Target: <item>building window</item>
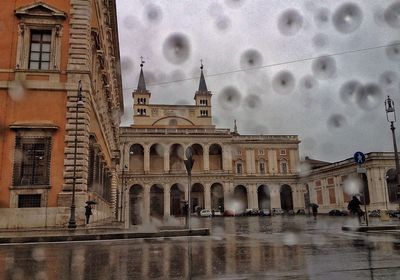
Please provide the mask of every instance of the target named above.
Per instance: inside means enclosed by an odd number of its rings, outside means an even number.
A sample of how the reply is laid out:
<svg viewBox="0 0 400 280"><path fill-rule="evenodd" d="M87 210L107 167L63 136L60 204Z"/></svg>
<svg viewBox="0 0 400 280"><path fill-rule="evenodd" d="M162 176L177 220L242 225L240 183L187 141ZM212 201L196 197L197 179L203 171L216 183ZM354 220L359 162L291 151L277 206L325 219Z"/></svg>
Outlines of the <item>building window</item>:
<svg viewBox="0 0 400 280"><path fill-rule="evenodd" d="M16 140L14 168L14 186L43 185L49 185L49 178L51 141L51 137L32 138L17 136Z"/></svg>
<svg viewBox="0 0 400 280"><path fill-rule="evenodd" d="M208 111L206 110L200 110L200 115L203 116L208 116Z"/></svg>
<svg viewBox="0 0 400 280"><path fill-rule="evenodd" d="M31 35L30 45L29 62L29 69L38 70L49 70L50 65L51 45L51 32L49 31L32 30Z"/></svg>
<svg viewBox="0 0 400 280"><path fill-rule="evenodd" d="M258 151L258 155L264 155L264 150L263 149L259 149Z"/></svg>
<svg viewBox="0 0 400 280"><path fill-rule="evenodd" d="M238 174L242 174L243 172L243 170L242 163L237 163L236 168L236 173Z"/></svg>
<svg viewBox="0 0 400 280"><path fill-rule="evenodd" d="M265 170L266 169L265 166L265 162L263 161L262 160L259 164L259 168L260 174L265 174L266 173Z"/></svg>
<svg viewBox="0 0 400 280"><path fill-rule="evenodd" d="M288 173L287 162L285 161L281 161L280 164L280 171L283 175L284 174Z"/></svg>
<svg viewBox="0 0 400 280"><path fill-rule="evenodd" d="M287 154L285 149L281 149L280 151L280 155L286 155Z"/></svg>
<svg viewBox="0 0 400 280"><path fill-rule="evenodd" d="M41 207L41 194L23 194L18 195L18 208L24 208Z"/></svg>
<svg viewBox="0 0 400 280"><path fill-rule="evenodd" d="M200 105L203 106L207 106L208 104L207 100L205 100L201 99L200 101Z"/></svg>

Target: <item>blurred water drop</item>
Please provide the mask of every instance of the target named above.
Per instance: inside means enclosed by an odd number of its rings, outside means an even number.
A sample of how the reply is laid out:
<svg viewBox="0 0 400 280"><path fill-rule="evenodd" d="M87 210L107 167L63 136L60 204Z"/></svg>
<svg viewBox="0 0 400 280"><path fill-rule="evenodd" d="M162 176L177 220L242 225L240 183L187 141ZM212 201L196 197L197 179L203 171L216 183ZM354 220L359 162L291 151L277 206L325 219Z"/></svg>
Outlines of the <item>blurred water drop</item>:
<svg viewBox="0 0 400 280"><path fill-rule="evenodd" d="M400 41L396 41L391 43L386 47L386 53L387 57L391 60L398 61L400 61Z"/></svg>
<svg viewBox="0 0 400 280"><path fill-rule="evenodd" d="M352 178L347 178L343 183L343 189L346 194L351 195L355 195L360 193L362 189L362 185L363 183L361 179L357 177L350 177Z"/></svg>
<svg viewBox="0 0 400 280"><path fill-rule="evenodd" d="M312 150L319 145L318 144L318 143L314 138L310 137L306 137L302 140L301 144L302 144L304 149L307 150Z"/></svg>
<svg viewBox="0 0 400 280"><path fill-rule="evenodd" d="M145 15L148 21L153 23L157 23L161 21L162 17L162 9L158 6L153 4L149 4L145 7L144 12L145 10Z"/></svg>
<svg viewBox="0 0 400 280"><path fill-rule="evenodd" d="M225 0L226 5L230 7L231 8L238 8L242 6L246 0Z"/></svg>
<svg viewBox="0 0 400 280"><path fill-rule="evenodd" d="M343 115L339 114L332 114L328 119L327 124L329 129L335 129L343 127L346 123L346 119Z"/></svg>
<svg viewBox="0 0 400 280"><path fill-rule="evenodd" d="M330 15L330 10L327 8L320 8L315 12L314 16L314 20L315 24L319 27L323 27L327 25L329 23Z"/></svg>
<svg viewBox="0 0 400 280"><path fill-rule="evenodd" d="M222 14L223 12L223 7L218 3L214 3L210 4L207 10L210 15L214 17L216 17Z"/></svg>
<svg viewBox="0 0 400 280"><path fill-rule="evenodd" d="M19 81L14 81L16 82L11 82L9 87L8 90L9 97L14 101L16 102L23 101L21 100L25 97L26 91L25 87L23 83Z"/></svg>
<svg viewBox="0 0 400 280"><path fill-rule="evenodd" d="M312 71L314 75L317 79L329 79L334 77L336 73L336 63L334 59L332 57L324 56L325 57L320 57L314 60L312 64Z"/></svg>
<svg viewBox="0 0 400 280"><path fill-rule="evenodd" d="M380 105L383 104L383 95L381 90L379 86L375 84L368 84L364 86L364 90L360 92L359 105L362 109L366 110L370 110L375 108Z"/></svg>
<svg viewBox="0 0 400 280"><path fill-rule="evenodd" d="M262 106L262 102L261 98L257 95L248 95L244 98L243 102L243 106L244 104L245 109L252 110L258 109Z"/></svg>
<svg viewBox="0 0 400 280"><path fill-rule="evenodd" d="M384 12L384 18L387 24L393 28L398 29L400 26L400 1L398 1L393 3L386 8Z"/></svg>
<svg viewBox="0 0 400 280"><path fill-rule="evenodd" d="M181 64L185 62L189 57L191 50L189 39L188 40L187 36L181 33L174 33L170 35L169 35L165 41L163 45L163 53L165 57L170 63L177 64Z"/></svg>
<svg viewBox="0 0 400 280"><path fill-rule="evenodd" d="M385 72L381 74L379 80L379 84L382 88L382 90L386 92L388 94L395 94L396 90L397 92L397 87L399 84L399 78L396 72L392 71L385 71Z"/></svg>
<svg viewBox="0 0 400 280"><path fill-rule="evenodd" d="M216 18L215 23L216 28L221 31L225 31L229 29L231 25L231 21L230 18L224 15L220 16L221 17Z"/></svg>
<svg viewBox="0 0 400 280"><path fill-rule="evenodd" d="M140 25L139 21L133 16L129 15L130 16L126 16L122 21L123 25L128 29L132 29Z"/></svg>
<svg viewBox="0 0 400 280"><path fill-rule="evenodd" d="M234 109L238 107L240 103L241 99L241 95L239 91L236 87L230 86L228 86L224 88L223 87L222 91L219 96L219 104L225 109Z"/></svg>
<svg viewBox="0 0 400 280"><path fill-rule="evenodd" d="M298 242L298 238L296 234L292 232L288 232L283 235L283 242L285 245L292 246L297 244Z"/></svg>
<svg viewBox="0 0 400 280"><path fill-rule="evenodd" d="M285 70L280 72L275 75L272 82L272 86L275 91L280 94L288 94L292 92L295 87L295 79L292 73L288 71Z"/></svg>
<svg viewBox="0 0 400 280"><path fill-rule="evenodd" d="M306 75L301 79L299 83L300 87L300 90L303 92L310 92L314 90L318 87L318 82L314 77L310 75Z"/></svg>
<svg viewBox="0 0 400 280"><path fill-rule="evenodd" d="M307 163L309 162L302 161L298 166L298 172L300 176L305 177L303 176L308 176L311 172L312 168L311 164Z"/></svg>
<svg viewBox="0 0 400 280"><path fill-rule="evenodd" d="M318 34L316 34L312 39L313 46L318 49L320 49L327 46L329 40L327 35L320 33Z"/></svg>
<svg viewBox="0 0 400 280"><path fill-rule="evenodd" d="M361 83L355 80L350 80L343 84L339 90L341 99L345 103L350 103L350 102L354 103L358 103L360 96L360 92L364 90Z"/></svg>
<svg viewBox="0 0 400 280"><path fill-rule="evenodd" d="M46 257L46 253L44 249L42 248L33 248L32 251L32 257L35 261L39 262L44 261Z"/></svg>
<svg viewBox="0 0 400 280"><path fill-rule="evenodd" d="M155 73L150 71L144 70L144 78L145 76L146 85L149 84L147 85L156 84L158 82L156 77Z"/></svg>
<svg viewBox="0 0 400 280"><path fill-rule="evenodd" d="M122 56L121 59L121 70L125 72L130 72L133 68L134 64L132 59L130 57L126 56Z"/></svg>
<svg viewBox="0 0 400 280"><path fill-rule="evenodd" d="M281 14L278 19L278 30L279 30L281 34L288 36L292 36L296 34L301 28L303 24L303 18L302 16L297 10L293 9L288 9Z"/></svg>
<svg viewBox="0 0 400 280"><path fill-rule="evenodd" d="M361 24L363 19L363 14L361 8L357 5L353 3L345 3L337 8L333 15L333 23L337 31L345 34L354 32Z"/></svg>
<svg viewBox="0 0 400 280"><path fill-rule="evenodd" d="M240 64L242 69L244 69L256 67L260 67L263 63L263 59L262 55L258 50L254 49L249 49L242 53L240 60Z"/></svg>
<svg viewBox="0 0 400 280"><path fill-rule="evenodd" d="M170 73L170 79L173 81L177 81L185 79L185 73L181 70L179 69L177 69L175 70Z"/></svg>

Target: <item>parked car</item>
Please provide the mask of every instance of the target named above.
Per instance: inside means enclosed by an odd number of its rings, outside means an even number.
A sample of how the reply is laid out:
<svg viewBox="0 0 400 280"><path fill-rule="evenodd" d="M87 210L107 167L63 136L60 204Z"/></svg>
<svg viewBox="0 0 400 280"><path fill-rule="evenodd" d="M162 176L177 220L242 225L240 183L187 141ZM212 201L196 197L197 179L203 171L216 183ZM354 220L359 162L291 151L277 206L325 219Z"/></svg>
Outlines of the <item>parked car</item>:
<svg viewBox="0 0 400 280"><path fill-rule="evenodd" d="M389 216L389 217L394 218L400 218L400 210L388 210L387 212Z"/></svg>
<svg viewBox="0 0 400 280"><path fill-rule="evenodd" d="M263 209L261 210L260 211L260 215L263 216L271 216L271 212L270 209Z"/></svg>
<svg viewBox="0 0 400 280"><path fill-rule="evenodd" d="M212 215L212 214L211 210L207 209L202 209L200 212L200 217L211 217Z"/></svg>
<svg viewBox="0 0 400 280"><path fill-rule="evenodd" d="M381 216L380 209L376 209L371 211L370 211L368 215L370 217L379 217Z"/></svg>
<svg viewBox="0 0 400 280"><path fill-rule="evenodd" d="M280 215L284 214L284 211L282 209L278 208L272 208L272 215Z"/></svg>
<svg viewBox="0 0 400 280"><path fill-rule="evenodd" d="M347 211L343 211L336 209L334 209L328 212L329 216L347 216L348 214L348 212Z"/></svg>
<svg viewBox="0 0 400 280"><path fill-rule="evenodd" d="M258 209L252 209L248 208L250 209L246 209L243 214L245 216L257 216L261 213L260 212Z"/></svg>
<svg viewBox="0 0 400 280"><path fill-rule="evenodd" d="M303 209L298 209L296 213L298 215L305 215L305 210Z"/></svg>
<svg viewBox="0 0 400 280"><path fill-rule="evenodd" d="M223 213L219 210L212 210L212 216L223 216Z"/></svg>
<svg viewBox="0 0 400 280"><path fill-rule="evenodd" d="M223 214L225 215L223 216L235 216L235 212L232 210L225 210Z"/></svg>

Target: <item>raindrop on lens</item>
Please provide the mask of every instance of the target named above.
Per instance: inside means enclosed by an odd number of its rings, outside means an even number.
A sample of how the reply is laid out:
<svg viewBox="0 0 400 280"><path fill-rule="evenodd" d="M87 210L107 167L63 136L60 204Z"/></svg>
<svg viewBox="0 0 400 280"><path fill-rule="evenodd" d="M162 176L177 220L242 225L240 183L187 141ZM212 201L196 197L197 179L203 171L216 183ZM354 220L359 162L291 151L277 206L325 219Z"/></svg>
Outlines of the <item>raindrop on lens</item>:
<svg viewBox="0 0 400 280"><path fill-rule="evenodd" d="M25 96L25 88L24 84L18 81L14 82L12 82L9 87L8 92L9 95L12 100L17 102L22 100Z"/></svg>
<svg viewBox="0 0 400 280"><path fill-rule="evenodd" d="M318 33L320 34L316 34L312 39L312 42L315 48L321 48L325 47L328 43L328 36L324 35L326 34Z"/></svg>
<svg viewBox="0 0 400 280"><path fill-rule="evenodd" d="M379 84L386 93L391 94L395 94L395 91L397 91L396 87L397 87L399 83L399 79L397 73L393 71L387 71L383 73L382 73L379 79Z"/></svg>
<svg viewBox="0 0 400 280"><path fill-rule="evenodd" d="M375 108L381 104L382 104L383 100L383 95L378 85L374 84L368 84L364 86L364 90L360 92L359 105L362 109L366 110L370 110Z"/></svg>
<svg viewBox="0 0 400 280"><path fill-rule="evenodd" d="M361 24L363 17L362 10L356 4L352 3L346 3L337 8L333 15L333 23L337 31L344 33L351 33L355 31Z"/></svg>
<svg viewBox="0 0 400 280"><path fill-rule="evenodd" d="M234 109L238 107L240 103L241 99L241 95L239 91L236 87L230 86L224 88L219 96L219 102L221 106L225 109Z"/></svg>
<svg viewBox="0 0 400 280"><path fill-rule="evenodd" d="M320 57L313 61L312 66L312 71L314 75L317 79L328 79L333 78L336 72L336 64L335 60L331 57L326 56L324 57Z"/></svg>
<svg viewBox="0 0 400 280"><path fill-rule="evenodd" d="M151 22L156 23L160 22L162 18L162 11L160 7L152 4L150 4L145 7L145 15L147 19Z"/></svg>
<svg viewBox="0 0 400 280"><path fill-rule="evenodd" d="M226 16L219 16L215 21L215 25L217 29L221 31L225 31L229 29L231 25L231 20Z"/></svg>
<svg viewBox="0 0 400 280"><path fill-rule="evenodd" d="M136 18L132 16L128 16L124 18L122 22L123 22L123 24L126 28L130 29L134 28L139 25L139 23L136 19Z"/></svg>
<svg viewBox="0 0 400 280"><path fill-rule="evenodd" d="M393 28L398 29L400 26L400 2L397 2L393 3L387 7L384 13L384 17L387 24Z"/></svg>
<svg viewBox="0 0 400 280"><path fill-rule="evenodd" d="M314 20L317 26L321 27L326 25L329 21L330 12L329 9L325 8L320 8L315 12L314 16Z"/></svg>
<svg viewBox="0 0 400 280"><path fill-rule="evenodd" d="M346 120L344 116L340 114L332 114L328 119L328 128L334 129L342 127L346 124Z"/></svg>
<svg viewBox="0 0 400 280"><path fill-rule="evenodd" d="M391 60L398 61L400 61L400 41L396 41L391 43L386 47L386 53L387 57Z"/></svg>
<svg viewBox="0 0 400 280"><path fill-rule="evenodd" d="M257 67L261 66L263 62L263 58L261 53L257 50L253 49L250 49L241 54L240 63L242 69Z"/></svg>
<svg viewBox="0 0 400 280"><path fill-rule="evenodd" d="M288 94L292 92L295 87L295 79L292 73L288 71L285 70L280 72L275 75L272 82L272 86L275 91L280 94Z"/></svg>
<svg viewBox="0 0 400 280"><path fill-rule="evenodd" d="M301 91L309 92L312 91L317 88L318 84L318 82L314 77L310 75L305 75L300 81L300 87Z"/></svg>
<svg viewBox="0 0 400 280"><path fill-rule="evenodd" d="M353 80L352 80L343 84L340 89L340 96L343 102L346 103L352 102L353 103L358 103L360 96L360 92L364 91L363 90L362 84L360 82Z"/></svg>
<svg viewBox="0 0 400 280"><path fill-rule="evenodd" d="M171 75L171 80L175 81L180 80L186 79L185 78L185 74L182 70L178 69L171 72L170 77Z"/></svg>
<svg viewBox="0 0 400 280"><path fill-rule="evenodd" d="M185 35L181 33L175 33L168 36L163 45L163 53L165 57L170 63L177 64L181 64L185 62L189 57L190 53L190 44L189 40L186 35Z"/></svg>
<svg viewBox="0 0 400 280"><path fill-rule="evenodd" d="M121 67L122 71L126 72L130 72L133 68L134 62L133 64L133 60L130 57L126 56L122 56L121 59Z"/></svg>
<svg viewBox="0 0 400 280"><path fill-rule="evenodd" d="M257 95L247 95L244 99L243 104L244 102L244 107L247 109L253 110L254 109L258 109L262 106L262 102L261 98Z"/></svg>
<svg viewBox="0 0 400 280"><path fill-rule="evenodd" d="M301 28L303 24L303 18L302 16L297 10L293 9L288 9L281 14L278 19L278 29L280 33L286 36L292 36L296 34Z"/></svg>

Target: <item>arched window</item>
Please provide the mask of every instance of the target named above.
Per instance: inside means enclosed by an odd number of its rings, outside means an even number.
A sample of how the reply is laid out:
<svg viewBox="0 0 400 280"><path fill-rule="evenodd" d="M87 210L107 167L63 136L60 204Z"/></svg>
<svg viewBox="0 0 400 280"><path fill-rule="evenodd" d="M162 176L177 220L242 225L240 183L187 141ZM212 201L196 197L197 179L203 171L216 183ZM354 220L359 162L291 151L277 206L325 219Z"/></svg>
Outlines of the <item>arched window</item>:
<svg viewBox="0 0 400 280"><path fill-rule="evenodd" d="M261 174L265 174L266 172L266 163L264 159L260 159L259 162L258 167L259 165L259 173Z"/></svg>
<svg viewBox="0 0 400 280"><path fill-rule="evenodd" d="M242 161L238 161L237 163L236 161L236 173L239 174L243 174L243 165Z"/></svg>
<svg viewBox="0 0 400 280"><path fill-rule="evenodd" d="M281 159L279 163L280 169L280 173L284 174L288 173L288 167L287 160L285 159Z"/></svg>

